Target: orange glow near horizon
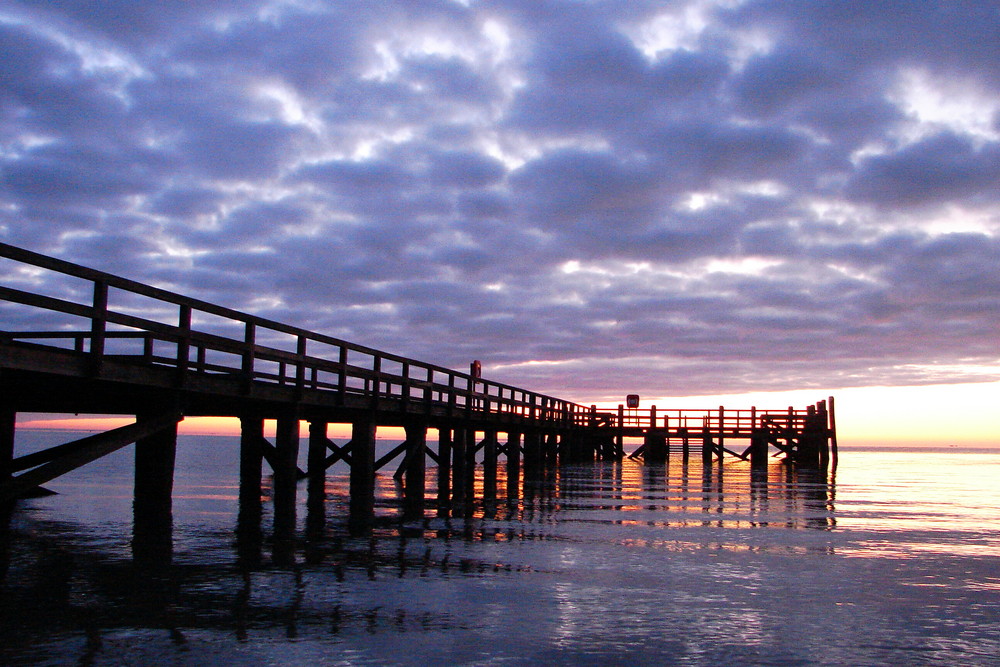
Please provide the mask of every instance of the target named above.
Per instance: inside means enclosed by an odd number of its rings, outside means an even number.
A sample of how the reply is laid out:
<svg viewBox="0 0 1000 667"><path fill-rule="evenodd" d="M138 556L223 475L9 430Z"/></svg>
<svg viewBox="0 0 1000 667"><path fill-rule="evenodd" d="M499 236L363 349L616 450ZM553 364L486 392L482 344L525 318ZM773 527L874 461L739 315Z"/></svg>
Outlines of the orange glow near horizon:
<svg viewBox="0 0 1000 667"><path fill-rule="evenodd" d="M131 417L105 416L94 417L53 415L49 417L16 422L17 428L27 430L55 430L97 432L110 430L134 423L135 419ZM240 419L228 417L187 417L178 425L178 433L183 435L240 436ZM351 424L329 424L327 436L335 441L351 438ZM402 428L394 427L378 427L378 437L394 438L404 437ZM268 437L274 437L276 424L274 420L264 420L264 434ZM303 420L300 424L300 437L308 437L308 423Z"/></svg>
<svg viewBox="0 0 1000 667"><path fill-rule="evenodd" d="M1000 382L902 387L870 387L827 390L823 389L702 396L642 398L639 410L647 410L654 405L661 409L676 408L699 409L725 407L735 409L777 409L789 406L801 408L831 396L835 398L839 444L849 446L939 446L1000 447L1000 422L995 407L1000 395ZM128 417L39 415L17 423L19 429L35 430L42 429L82 431L103 431L132 423L135 419ZM180 423L179 433L187 435L240 435L240 424L237 418L205 417L189 417ZM350 424L331 424L327 436L336 441L350 437ZM382 427L377 431L380 437L403 438L402 428ZM601 410L617 410L617 403L596 403ZM274 420L266 420L265 434L274 435ZM306 437L308 426L302 421L301 434Z"/></svg>
<svg viewBox="0 0 1000 667"><path fill-rule="evenodd" d="M760 409L803 408L831 396L835 398L835 412L839 444L850 446L937 446L1000 447L1000 419L997 415L996 405L1000 396L1000 382L894 387L871 387L832 389L816 389L707 396L643 398L639 410L648 409L655 404L659 408L719 408L747 409L754 406ZM617 404L599 404L599 409L617 409Z"/></svg>

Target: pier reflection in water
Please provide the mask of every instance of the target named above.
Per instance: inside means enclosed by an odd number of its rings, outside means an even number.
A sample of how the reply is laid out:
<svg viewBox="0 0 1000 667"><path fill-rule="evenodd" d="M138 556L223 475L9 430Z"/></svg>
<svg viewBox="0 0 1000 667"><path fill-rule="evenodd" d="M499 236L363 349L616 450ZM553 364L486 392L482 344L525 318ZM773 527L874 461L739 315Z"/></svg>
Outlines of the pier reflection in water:
<svg viewBox="0 0 1000 667"><path fill-rule="evenodd" d="M131 509L127 484L131 463L126 456L101 462L102 469L64 479L58 496L27 501L14 512L4 536L0 657L7 663L108 664L120 662L377 664L504 663L596 664L621 660L687 664L885 663L904 655L908 663L975 662L999 649L996 561L938 552L931 560L911 557L930 549L929 541L967 541L968 535L930 535L918 525L892 524L891 489L857 485L861 468L848 468L847 499L844 484L775 464L756 472L742 462L706 468L672 459L660 466L626 462L562 467L510 488L501 467L495 500L463 504L442 517L430 506L423 520L403 520L402 489L387 475L379 477L377 521L370 537L352 537L345 527L349 479L335 470L324 481L325 502L321 507L302 492L294 540L275 539L268 486L261 507L240 508L235 475L213 464L214 452L197 465L178 466L172 547L158 559L130 547ZM891 540L915 545L905 559L884 557L877 546ZM995 549L1000 540L980 530L980 539ZM431 466L427 486L437 488Z"/></svg>

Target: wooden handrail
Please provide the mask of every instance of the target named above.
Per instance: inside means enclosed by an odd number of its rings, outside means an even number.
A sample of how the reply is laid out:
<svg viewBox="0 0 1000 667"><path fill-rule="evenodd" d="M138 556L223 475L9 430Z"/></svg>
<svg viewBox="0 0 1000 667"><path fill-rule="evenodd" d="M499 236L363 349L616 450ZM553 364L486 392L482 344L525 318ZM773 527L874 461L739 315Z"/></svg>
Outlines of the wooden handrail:
<svg viewBox="0 0 1000 667"><path fill-rule="evenodd" d="M242 312L9 245L0 242L0 257L93 283L92 302L85 304L0 285L0 300L90 320L89 331L29 331L0 333L0 341L73 339L79 348L87 340L96 373L105 356L110 356L106 349L109 339L144 338L143 360L169 364L171 359L154 353L155 340L177 345L172 361L181 372L192 366L190 348L198 350L194 369L241 373L247 381L260 380L292 383L301 391L306 385L327 387L341 396L356 392L349 380L360 380L370 386L373 405L384 395L398 396L409 403L413 389L421 390L428 409L434 395L453 412L460 408L468 412L511 413L537 421L584 424L585 408L564 400L408 358ZM118 290L148 298L177 308L176 326L117 310L109 302L110 290ZM243 324L243 339L197 330L198 312ZM295 337L295 352L258 343L262 331ZM309 341L332 348L337 360L309 354ZM234 356L233 366L205 361L208 351ZM371 368L347 362L350 355L370 359ZM336 374L335 382L319 382L319 373ZM260 363L277 363L277 373L260 369ZM383 368L386 362L400 365L399 373Z"/></svg>

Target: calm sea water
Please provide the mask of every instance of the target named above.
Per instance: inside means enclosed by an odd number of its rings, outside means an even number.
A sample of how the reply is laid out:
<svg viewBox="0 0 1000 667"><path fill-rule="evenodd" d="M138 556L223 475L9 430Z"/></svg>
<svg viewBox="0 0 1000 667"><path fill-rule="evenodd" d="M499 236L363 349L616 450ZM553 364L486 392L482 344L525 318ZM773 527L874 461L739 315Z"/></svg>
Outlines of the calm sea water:
<svg viewBox="0 0 1000 667"><path fill-rule="evenodd" d="M834 479L797 476L778 463L756 477L742 461L705 471L695 458L686 468L678 457L656 468L635 462L566 467L539 482L526 485L517 500L500 499L495 505L477 505L468 517L399 524L399 493L388 472L379 477L378 523L371 538L351 538L345 531L347 470L335 467L327 478L327 510L323 533L306 538L305 482L301 487L300 537L292 563L276 564L269 549L270 518L266 504L260 562L242 560L236 541L238 442L236 438L181 436L174 493L173 560L163 567L138 566L132 560L131 455L129 448L46 485L60 495L21 502L0 542L0 661L6 664L349 665L357 664L576 665L1000 665L1000 453L981 451L844 450ZM63 433L19 433L18 454L67 440Z"/></svg>

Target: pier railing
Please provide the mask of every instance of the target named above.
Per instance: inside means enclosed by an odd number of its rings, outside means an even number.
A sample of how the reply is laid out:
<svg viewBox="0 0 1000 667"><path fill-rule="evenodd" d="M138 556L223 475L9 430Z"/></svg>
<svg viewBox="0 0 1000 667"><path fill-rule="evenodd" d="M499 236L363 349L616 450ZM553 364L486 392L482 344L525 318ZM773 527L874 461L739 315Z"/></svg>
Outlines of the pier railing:
<svg viewBox="0 0 1000 667"><path fill-rule="evenodd" d="M725 407L697 409L650 408L630 409L619 406L617 411L600 411L592 409L589 420L592 425L635 434L650 432L661 432L676 436L686 433L692 435L707 432L724 437L749 438L756 429L766 428L774 431L789 430L799 430L818 419L829 429L834 429L832 409L824 400L815 405L800 410L792 407L772 409L730 409Z"/></svg>
<svg viewBox="0 0 1000 667"><path fill-rule="evenodd" d="M171 367L177 371L177 384L183 386L191 374L237 377L248 386L259 383L330 394L341 404L362 397L374 410L389 402L402 413L441 411L457 416L512 417L533 423L580 427L590 424L590 408L565 400L441 367L238 311L5 244L0 244L0 275L6 284L0 286L0 312L5 323L20 322L21 329L0 331L0 344L33 347L63 348L87 360L92 373L99 376L102 366L110 360L126 360L152 367Z"/></svg>

